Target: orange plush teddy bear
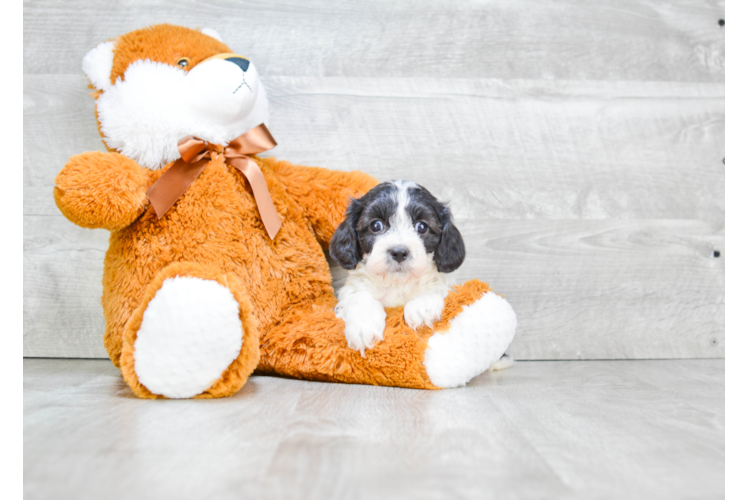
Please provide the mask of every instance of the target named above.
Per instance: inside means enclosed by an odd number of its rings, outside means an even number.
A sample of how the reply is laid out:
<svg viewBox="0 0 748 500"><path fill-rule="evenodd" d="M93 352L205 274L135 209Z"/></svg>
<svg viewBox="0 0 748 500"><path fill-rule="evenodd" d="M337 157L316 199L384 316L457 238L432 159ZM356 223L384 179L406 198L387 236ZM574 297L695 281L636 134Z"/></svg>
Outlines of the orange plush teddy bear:
<svg viewBox="0 0 748 500"><path fill-rule="evenodd" d="M367 350L365 357L347 345L343 320L337 318L330 271L323 252L345 213L350 197L360 197L378 182L362 172L331 171L255 156L275 145L267 129L268 100L254 64L231 51L213 30L200 31L169 25L158 25L129 33L95 47L84 58L83 69L95 90L98 127L109 152L89 152L72 157L57 177L53 196L65 217L82 227L107 229L112 232L105 260L102 301L106 323L104 342L111 359L139 398L208 398L228 396L238 391L253 372L312 380L432 389L461 386L499 360L514 336L516 318L510 305L477 280L455 287L446 298L441 321L414 331L404 320L402 307L389 309L383 340Z"/></svg>

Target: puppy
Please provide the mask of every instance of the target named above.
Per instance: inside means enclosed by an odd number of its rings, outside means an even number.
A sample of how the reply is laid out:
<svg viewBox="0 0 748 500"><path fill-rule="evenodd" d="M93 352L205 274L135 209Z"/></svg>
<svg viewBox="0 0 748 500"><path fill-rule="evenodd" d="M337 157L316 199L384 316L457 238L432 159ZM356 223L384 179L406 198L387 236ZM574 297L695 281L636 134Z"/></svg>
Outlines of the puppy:
<svg viewBox="0 0 748 500"><path fill-rule="evenodd" d="M343 287L339 290L336 316L345 321L345 334L349 347L360 351L365 357L365 349L373 347L376 341L383 340L386 316L385 307L404 306L404 317L408 325L415 329L423 325L430 326L440 319L449 287L446 274L455 270L464 262L465 250L464 243L459 231L454 225L449 208L438 200L424 187L409 181L397 180L379 184L359 199L352 199L345 218L332 237L330 245L330 254L343 268L351 271Z"/></svg>

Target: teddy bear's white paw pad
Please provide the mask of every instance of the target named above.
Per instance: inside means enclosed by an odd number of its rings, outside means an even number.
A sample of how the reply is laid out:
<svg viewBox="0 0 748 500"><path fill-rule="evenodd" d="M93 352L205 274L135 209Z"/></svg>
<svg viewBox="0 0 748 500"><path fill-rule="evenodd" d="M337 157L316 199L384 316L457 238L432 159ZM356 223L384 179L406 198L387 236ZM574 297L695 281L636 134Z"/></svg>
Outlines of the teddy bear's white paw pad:
<svg viewBox="0 0 748 500"><path fill-rule="evenodd" d="M465 307L456 317L451 320L449 330L436 333L430 337L424 357L424 364L431 382L439 388L448 388L463 386L473 378L488 369L502 357L514 337L517 324L516 315L510 304L506 300L492 292L487 292L474 303Z"/></svg>
<svg viewBox="0 0 748 500"><path fill-rule="evenodd" d="M421 326L425 325L431 328L434 322L438 321L441 317L444 306L444 298L436 294L419 295L404 306L404 318L407 324L415 330Z"/></svg>
<svg viewBox="0 0 748 500"><path fill-rule="evenodd" d="M230 290L214 281L188 277L167 278L146 309L134 345L134 368L140 382L153 393L172 398L189 398L201 393L211 387L222 376L223 372L239 355L243 339L243 329L239 313L239 305Z"/></svg>

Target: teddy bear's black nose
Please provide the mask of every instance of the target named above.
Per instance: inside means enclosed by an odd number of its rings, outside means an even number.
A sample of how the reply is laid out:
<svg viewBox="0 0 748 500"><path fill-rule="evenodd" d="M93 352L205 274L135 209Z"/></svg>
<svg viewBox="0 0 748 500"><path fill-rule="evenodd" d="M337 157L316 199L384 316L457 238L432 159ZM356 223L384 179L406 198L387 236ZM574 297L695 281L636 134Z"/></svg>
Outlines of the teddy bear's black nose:
<svg viewBox="0 0 748 500"><path fill-rule="evenodd" d="M225 59L225 60L233 63L239 66L242 70L246 72L249 66L250 62L249 60L243 58L237 57L232 57Z"/></svg>

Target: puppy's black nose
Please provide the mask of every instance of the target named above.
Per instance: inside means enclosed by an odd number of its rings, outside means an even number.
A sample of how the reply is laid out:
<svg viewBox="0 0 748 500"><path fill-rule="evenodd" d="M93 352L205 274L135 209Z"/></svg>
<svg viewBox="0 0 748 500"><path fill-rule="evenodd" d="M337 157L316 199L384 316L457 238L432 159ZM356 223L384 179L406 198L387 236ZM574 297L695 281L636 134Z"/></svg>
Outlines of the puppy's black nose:
<svg viewBox="0 0 748 500"><path fill-rule="evenodd" d="M389 253L396 262L400 263L404 261L408 257L409 253L408 249L404 247L394 247L389 250Z"/></svg>
<svg viewBox="0 0 748 500"><path fill-rule="evenodd" d="M250 62L249 60L243 58L237 57L232 57L225 59L225 60L233 63L239 66L242 70L246 72L249 66Z"/></svg>

